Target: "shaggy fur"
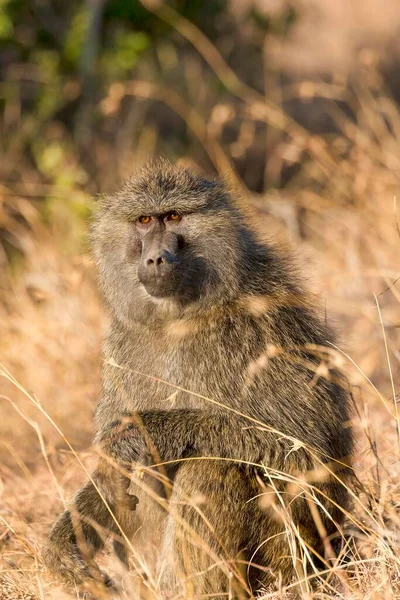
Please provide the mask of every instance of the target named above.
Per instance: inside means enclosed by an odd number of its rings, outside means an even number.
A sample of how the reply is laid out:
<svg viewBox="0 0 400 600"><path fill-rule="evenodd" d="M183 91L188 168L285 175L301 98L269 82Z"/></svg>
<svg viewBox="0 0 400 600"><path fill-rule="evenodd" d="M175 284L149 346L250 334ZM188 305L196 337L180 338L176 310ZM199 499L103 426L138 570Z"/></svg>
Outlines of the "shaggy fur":
<svg viewBox="0 0 400 600"><path fill-rule="evenodd" d="M93 253L98 267L100 286L113 320L104 344L103 388L95 418L102 457L93 478L128 536L133 536L134 555L148 557L165 593L181 593L183 598L205 594L246 596L279 579L288 584L311 558L321 565L329 536L335 535L348 502L347 482L352 444L346 386L335 368L330 343L334 338L304 291L289 260L281 257L272 245L257 240L241 208L220 182L211 181L161 160L142 169L115 194L102 200L92 228ZM49 568L67 581L77 583L101 576L91 558L103 545L106 532L114 533L116 554L126 561L126 546L110 513L92 483L88 482L53 526L45 553ZM173 211L183 216L177 231L183 242L177 273L179 294L163 299L150 297L138 278L141 244L134 224L140 215L157 215ZM137 465L147 467L144 479L137 476ZM189 283L196 292L184 295ZM150 465L162 462L167 465L150 469Z"/></svg>

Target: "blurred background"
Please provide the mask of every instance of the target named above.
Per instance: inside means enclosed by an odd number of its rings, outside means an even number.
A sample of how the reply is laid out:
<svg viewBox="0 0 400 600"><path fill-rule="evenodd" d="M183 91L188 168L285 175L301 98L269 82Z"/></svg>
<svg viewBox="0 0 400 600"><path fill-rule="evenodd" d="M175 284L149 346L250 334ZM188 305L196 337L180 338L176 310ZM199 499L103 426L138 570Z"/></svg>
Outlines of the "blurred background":
<svg viewBox="0 0 400 600"><path fill-rule="evenodd" d="M151 157L162 155L210 175L221 173L249 199L268 228L295 248L313 290L322 296L328 319L337 324L344 367L352 383L355 400L354 424L358 440L356 463L358 475L381 507L400 507L398 397L400 366L400 195L400 3L396 0L193 0L0 0L0 363L0 516L0 570L0 599L37 597L38 550L48 525L82 475L68 449L64 435L86 460L92 433L91 419L99 388L99 350L107 319L96 292L94 275L87 247L87 226L96 195L114 190L120 181Z"/></svg>

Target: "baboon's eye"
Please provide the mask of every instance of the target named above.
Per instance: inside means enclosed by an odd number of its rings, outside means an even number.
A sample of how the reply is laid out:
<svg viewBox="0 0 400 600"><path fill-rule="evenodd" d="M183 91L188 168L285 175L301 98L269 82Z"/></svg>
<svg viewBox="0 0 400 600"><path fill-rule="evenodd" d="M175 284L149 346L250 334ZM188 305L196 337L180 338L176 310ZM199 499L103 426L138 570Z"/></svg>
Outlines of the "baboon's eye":
<svg viewBox="0 0 400 600"><path fill-rule="evenodd" d="M140 216L138 220L139 223L143 224L147 224L151 221L151 217L149 216Z"/></svg>
<svg viewBox="0 0 400 600"><path fill-rule="evenodd" d="M182 217L178 213L174 212L169 212L167 216L167 220L171 220L176 222L180 221Z"/></svg>

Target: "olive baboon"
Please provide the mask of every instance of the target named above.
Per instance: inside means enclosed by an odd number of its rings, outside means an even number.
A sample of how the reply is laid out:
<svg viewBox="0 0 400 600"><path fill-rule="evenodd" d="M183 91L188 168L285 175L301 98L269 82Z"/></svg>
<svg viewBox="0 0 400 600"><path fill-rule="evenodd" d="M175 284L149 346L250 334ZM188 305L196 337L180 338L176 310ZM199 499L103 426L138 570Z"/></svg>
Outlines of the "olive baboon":
<svg viewBox="0 0 400 600"><path fill-rule="evenodd" d="M98 468L53 526L45 552L46 563L52 571L74 584L102 576L92 560L111 531L119 558L126 560L126 543L115 520L132 541L135 565L142 555L156 560L162 590L179 590L184 598L207 594L224 598L228 592L240 597L253 593L277 579L285 583L307 570L307 563L323 564L330 539L336 532L348 502L349 457L352 449L347 390L335 366L331 332L298 281L294 266L271 245L257 238L241 205L219 181L208 181L190 171L161 160L142 169L115 194L102 199L92 229L93 252L98 268L101 288L113 318L104 346L103 390L96 412L97 442L101 452ZM137 466L142 466L144 477L137 477Z"/></svg>

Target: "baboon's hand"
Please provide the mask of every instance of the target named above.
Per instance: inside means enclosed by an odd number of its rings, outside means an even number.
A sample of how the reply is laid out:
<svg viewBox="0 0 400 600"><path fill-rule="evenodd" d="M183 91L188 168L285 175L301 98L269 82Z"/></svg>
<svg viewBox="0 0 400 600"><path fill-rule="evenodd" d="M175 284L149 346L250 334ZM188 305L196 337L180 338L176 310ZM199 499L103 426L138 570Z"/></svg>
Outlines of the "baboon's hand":
<svg viewBox="0 0 400 600"><path fill-rule="evenodd" d="M150 466L154 461L152 457L151 446L151 441L138 414L125 416L111 424L103 435L101 440L102 448L106 455L112 458L118 463L129 467L133 463L137 463L143 466Z"/></svg>
<svg viewBox="0 0 400 600"><path fill-rule="evenodd" d="M118 484L117 501L120 506L126 510L135 511L139 500L135 494L130 490L131 482L129 478L125 476L120 476Z"/></svg>
<svg viewBox="0 0 400 600"><path fill-rule="evenodd" d="M128 488L125 493L123 503L124 508L128 510L135 511L138 503L139 501L137 497L133 494L130 493Z"/></svg>
<svg viewBox="0 0 400 600"><path fill-rule="evenodd" d="M147 466L151 464L151 458L148 451L146 443L137 427L130 417L126 417L117 422L112 423L106 435L103 435L102 444L102 451L110 458L117 463L114 467L114 471L112 477L115 485L113 494L115 499L120 507L126 510L135 511L139 500L136 495L130 491L131 481L129 475L133 464L137 464L141 466Z"/></svg>

